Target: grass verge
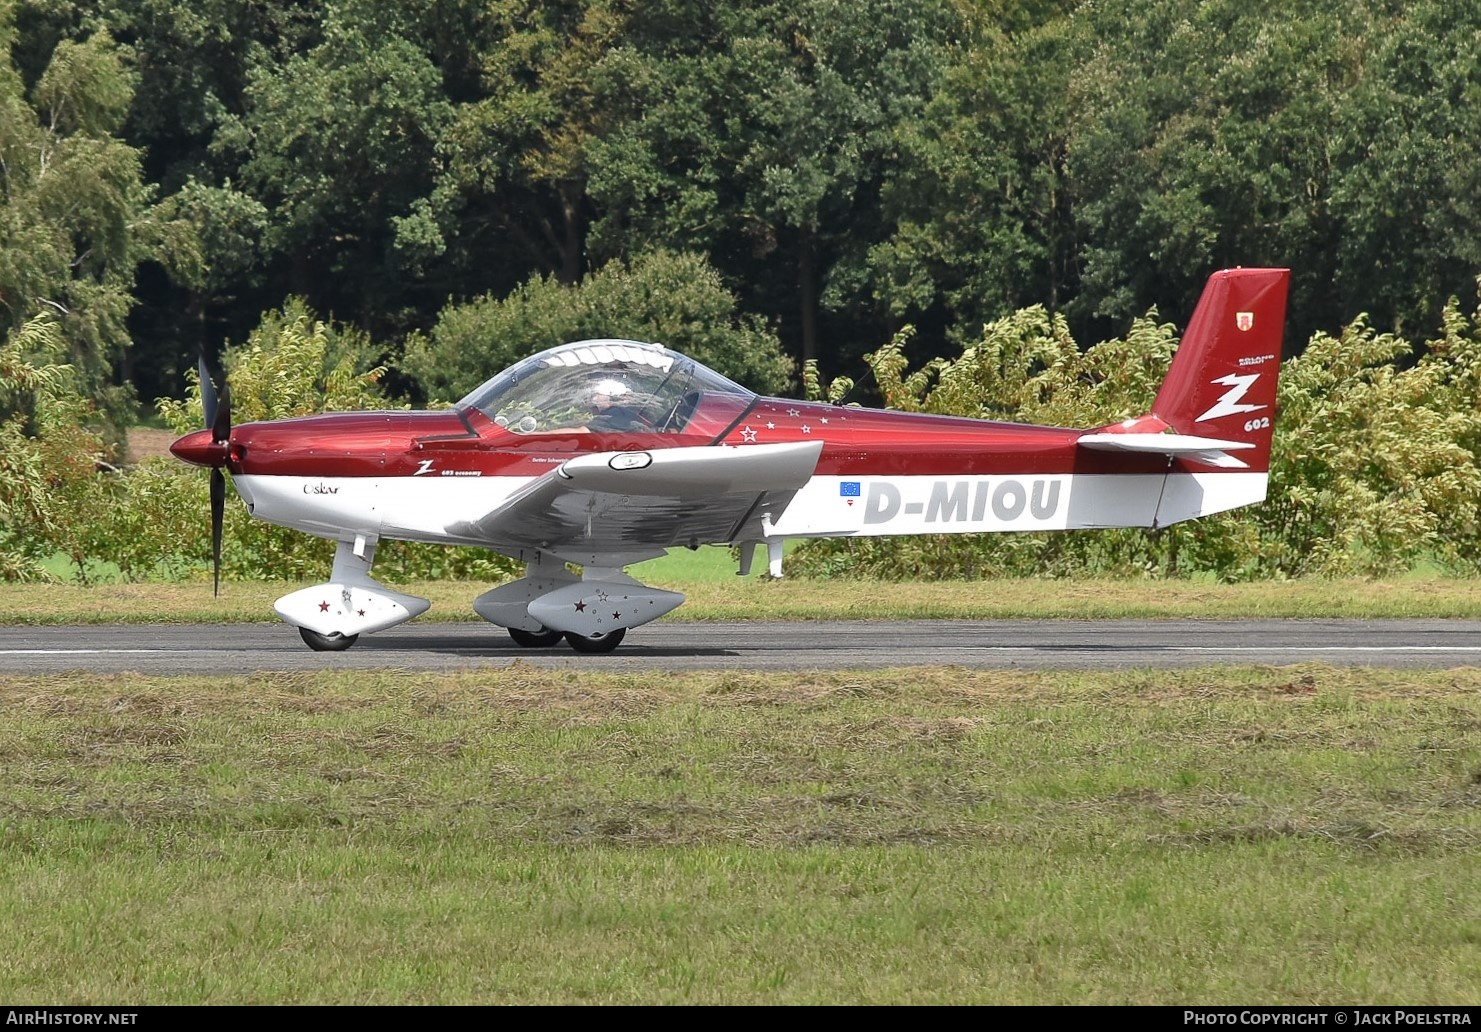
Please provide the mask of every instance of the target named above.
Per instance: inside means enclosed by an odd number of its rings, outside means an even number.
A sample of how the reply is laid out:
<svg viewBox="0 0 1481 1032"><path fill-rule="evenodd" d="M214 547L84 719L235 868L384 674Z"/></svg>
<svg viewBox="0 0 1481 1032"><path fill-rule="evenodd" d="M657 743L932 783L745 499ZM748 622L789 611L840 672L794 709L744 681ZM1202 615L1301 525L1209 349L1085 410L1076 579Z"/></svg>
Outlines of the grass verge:
<svg viewBox="0 0 1481 1032"><path fill-rule="evenodd" d="M687 602L668 619L699 620L913 619L1110 618L1220 618L1287 617L1412 618L1481 617L1481 580L1434 578L1311 580L1225 585L1207 583L1106 580L1000 580L980 582L903 583L860 580L817 581L763 576L689 579L656 571L635 571L645 582L686 593ZM84 587L73 584L12 584L0 591L0 621L11 624L213 622L220 623L274 621L273 600L303 585L267 582L228 582L214 598L209 581L167 583L107 584ZM441 581L392 585L434 603L420 621L476 621L470 602L492 583Z"/></svg>
<svg viewBox="0 0 1481 1032"><path fill-rule="evenodd" d="M0 998L58 1003L229 1004L1479 1004L1481 991L1481 674L1298 668L1075 674L922 669L834 674L599 675L515 667L442 676L369 671L218 678L0 677L0 777Z"/></svg>

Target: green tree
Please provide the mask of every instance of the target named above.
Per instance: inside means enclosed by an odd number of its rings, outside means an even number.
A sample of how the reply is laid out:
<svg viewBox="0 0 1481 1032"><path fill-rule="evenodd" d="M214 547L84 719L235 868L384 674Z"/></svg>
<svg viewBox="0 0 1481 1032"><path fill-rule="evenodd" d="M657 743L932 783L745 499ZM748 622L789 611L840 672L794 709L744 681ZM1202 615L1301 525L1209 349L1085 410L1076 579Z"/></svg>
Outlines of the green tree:
<svg viewBox="0 0 1481 1032"><path fill-rule="evenodd" d="M1393 12L1377 21L1363 48L1363 73L1344 98L1332 131L1330 206L1335 227L1330 250L1337 268L1319 281L1320 291L1344 312L1367 310L1379 326L1410 333L1435 325L1447 297L1466 294L1481 265L1481 8L1423 0L1394 7ZM1301 251L1302 264L1317 257L1315 246Z"/></svg>
<svg viewBox="0 0 1481 1032"><path fill-rule="evenodd" d="M551 276L533 278L504 299L490 296L462 305L448 306L428 335L414 335L408 342L403 368L431 399L454 400L516 360L549 347L579 339L611 337L645 340L669 346L760 392L781 393L791 381L792 365L782 354L778 340L756 317L742 315L716 272L702 256L657 252L636 258L630 264L615 260L570 287Z"/></svg>
<svg viewBox="0 0 1481 1032"><path fill-rule="evenodd" d="M516 283L533 270L572 285L586 272L586 233L593 212L587 195L589 147L608 117L601 93L603 59L627 29L626 4L589 0L532 5L518 0L489 0L476 24L479 43L475 94L460 104L438 143L440 166L435 190L416 204L410 215L397 221L398 245L410 255L440 255L449 249L480 262L513 248L520 259Z"/></svg>
<svg viewBox="0 0 1481 1032"><path fill-rule="evenodd" d="M1300 355L1284 364L1279 390L1280 419L1272 455L1272 498L1252 516L1261 530L1261 568L1284 575L1393 574L1435 559L1460 571L1476 569L1481 480L1477 459L1481 438L1481 334L1477 315L1466 317L1453 297L1443 312L1442 336L1418 346L1394 334L1377 332L1362 315L1336 336L1318 332Z"/></svg>
<svg viewBox="0 0 1481 1032"><path fill-rule="evenodd" d="M655 246L705 249L726 274L745 284L744 306L777 317L802 359L825 358L820 315L831 311L838 328L856 328L858 311L867 298L861 283L867 247L883 235L877 200L898 123L916 117L940 75L944 46L960 22L950 3L806 0L800 3L657 4L635 11L626 46L613 51L601 69L611 95L614 123L589 148L589 191L600 212L591 230L591 249L598 255L617 255Z"/></svg>
<svg viewBox="0 0 1481 1032"><path fill-rule="evenodd" d="M413 263L398 247L398 225L432 189L437 143L454 115L439 62L446 37L439 16L457 7L453 3L386 4L365 0L335 0L324 8L318 42L280 62L257 61L249 67L242 115L224 117L212 147L238 160L237 187L270 214L262 242L279 288L355 322L374 334L403 331L418 300ZM218 214L226 210L219 202L209 209Z"/></svg>
<svg viewBox="0 0 1481 1032"><path fill-rule="evenodd" d="M127 323L136 268L146 259L183 267L195 258L195 240L187 225L168 218L153 202L153 190L142 180L139 153L116 136L131 100L133 81L111 36L100 31L81 41L61 40L29 92L12 60L0 64L0 327L12 332L31 319L42 306L55 311L78 376L78 388L88 397L105 399L115 365L130 342ZM0 49L8 56L15 44L14 4L0 5ZM115 426L127 419L122 392L112 392L109 407Z"/></svg>
<svg viewBox="0 0 1481 1032"><path fill-rule="evenodd" d="M115 38L136 88L118 135L138 150L143 179L158 190L161 220L194 227L201 254L170 264L146 261L139 267L128 323L131 338L116 366L119 379L133 385L141 399L180 393L200 350L214 350L217 340L241 338L255 325L263 309L282 300L282 283L273 284L270 256L263 246L270 212L240 188L240 153L216 135L246 112L246 87L251 69L279 65L289 56L307 49L317 38L323 4L295 0L21 0L17 19L22 28L13 53L26 82L38 79L53 48L62 40L82 41L101 31Z"/></svg>
<svg viewBox="0 0 1481 1032"><path fill-rule="evenodd" d="M1074 320L1120 322L1152 305L1187 313L1211 270L1238 264L1292 267L1291 339L1302 342L1318 326L1333 326L1353 309L1331 304L1337 228L1329 212L1335 126L1346 94L1360 75L1373 28L1366 4L1308 0L1293 5L1233 0L1136 0L1128 4L1087 4L1076 13L1098 45L1075 68L1071 82L1074 111L1068 161L1079 244L1080 290L1070 307Z"/></svg>
<svg viewBox="0 0 1481 1032"><path fill-rule="evenodd" d="M90 403L78 389L77 369L59 360L68 348L52 313L42 313L8 334L0 350L0 580L33 580L45 577L42 562L61 552L86 581L116 481L98 474L106 450L102 438L87 427L92 415Z"/></svg>
<svg viewBox="0 0 1481 1032"><path fill-rule="evenodd" d="M887 168L881 201L890 236L869 249L868 266L873 300L880 310L897 319L943 318L958 345L976 337L985 322L1024 306L1042 302L1053 312L1073 297L1075 285L1075 241L1067 168L1071 118L1070 75L1086 50L1081 24L1055 11L1025 17L1019 26L1000 12L981 12L963 42L951 55L938 90L919 116L897 122L898 160Z"/></svg>

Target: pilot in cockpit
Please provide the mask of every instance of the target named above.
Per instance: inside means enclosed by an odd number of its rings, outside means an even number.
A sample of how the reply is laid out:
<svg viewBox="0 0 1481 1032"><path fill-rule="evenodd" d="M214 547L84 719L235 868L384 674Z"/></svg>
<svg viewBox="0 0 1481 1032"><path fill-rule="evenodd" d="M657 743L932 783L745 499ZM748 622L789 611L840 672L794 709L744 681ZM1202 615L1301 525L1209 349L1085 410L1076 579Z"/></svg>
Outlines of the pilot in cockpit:
<svg viewBox="0 0 1481 1032"><path fill-rule="evenodd" d="M605 376L593 383L588 393L587 401L592 414L587 423L587 428L594 432L621 432L647 429L651 426L634 403L636 397L631 387L617 376Z"/></svg>

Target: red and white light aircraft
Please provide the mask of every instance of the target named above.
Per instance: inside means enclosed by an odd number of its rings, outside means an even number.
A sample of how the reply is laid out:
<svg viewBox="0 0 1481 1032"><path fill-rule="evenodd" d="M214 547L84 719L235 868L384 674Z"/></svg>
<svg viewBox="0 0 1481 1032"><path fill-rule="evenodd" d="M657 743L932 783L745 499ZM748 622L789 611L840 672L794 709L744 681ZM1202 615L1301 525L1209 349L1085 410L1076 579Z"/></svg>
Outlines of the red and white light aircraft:
<svg viewBox="0 0 1481 1032"><path fill-rule="evenodd" d="M741 545L740 575L749 574L755 547L765 543L772 573L779 576L785 538L1162 526L1262 501L1266 496L1289 270L1236 268L1212 275L1149 414L1114 425L1075 429L897 412L761 397L671 349L628 340L589 340L552 348L509 367L445 411L348 412L231 426L229 390L217 396L202 362L202 389L208 426L171 446L176 457L212 469L212 517L218 575L226 468L253 517L339 542L328 581L281 597L274 608L316 650L336 650L425 612L429 601L389 589L369 576L378 541L392 539L485 547L525 563L524 576L475 598L473 609L525 647L545 647L564 640L580 652L609 652L627 632L675 609L684 596L641 584L623 569L681 546Z"/></svg>

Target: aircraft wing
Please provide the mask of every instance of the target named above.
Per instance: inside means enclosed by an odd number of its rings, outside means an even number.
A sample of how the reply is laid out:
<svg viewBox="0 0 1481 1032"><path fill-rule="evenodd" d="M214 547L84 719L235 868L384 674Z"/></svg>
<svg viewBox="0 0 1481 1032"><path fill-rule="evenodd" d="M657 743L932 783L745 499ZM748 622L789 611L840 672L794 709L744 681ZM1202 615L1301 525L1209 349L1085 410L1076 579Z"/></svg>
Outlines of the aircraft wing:
<svg viewBox="0 0 1481 1032"><path fill-rule="evenodd" d="M765 513L776 519L815 470L823 441L766 445L715 446L595 453L575 457L530 483L476 521L447 528L452 535L486 543L502 551L536 549L577 562L597 563L617 557L656 556L668 547L731 542L741 537L762 538L758 523ZM741 533L753 523L758 524L751 535Z"/></svg>
<svg viewBox="0 0 1481 1032"><path fill-rule="evenodd" d="M1254 443L1222 440L1188 435L1160 433L1093 433L1079 437L1076 442L1087 449L1162 454L1172 457L1186 457L1205 464L1223 468L1245 468L1247 464L1227 452L1255 447Z"/></svg>

